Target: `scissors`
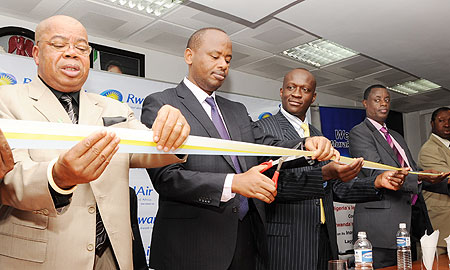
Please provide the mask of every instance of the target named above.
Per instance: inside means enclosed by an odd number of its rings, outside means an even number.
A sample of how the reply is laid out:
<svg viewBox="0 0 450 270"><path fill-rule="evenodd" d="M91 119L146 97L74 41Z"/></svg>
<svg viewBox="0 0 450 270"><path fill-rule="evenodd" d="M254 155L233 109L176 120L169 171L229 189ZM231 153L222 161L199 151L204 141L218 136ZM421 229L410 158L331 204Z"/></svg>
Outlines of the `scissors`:
<svg viewBox="0 0 450 270"><path fill-rule="evenodd" d="M260 171L262 173L274 166L277 165L276 171L275 172L272 178L272 180L275 184L276 189L277 187L279 174L282 164L286 161L288 161L296 159L303 156L299 155L301 156L283 156L274 161L272 160L270 160L266 162L261 163L261 165L266 165L267 167ZM297 149L302 143L302 141L295 146L291 149Z"/></svg>

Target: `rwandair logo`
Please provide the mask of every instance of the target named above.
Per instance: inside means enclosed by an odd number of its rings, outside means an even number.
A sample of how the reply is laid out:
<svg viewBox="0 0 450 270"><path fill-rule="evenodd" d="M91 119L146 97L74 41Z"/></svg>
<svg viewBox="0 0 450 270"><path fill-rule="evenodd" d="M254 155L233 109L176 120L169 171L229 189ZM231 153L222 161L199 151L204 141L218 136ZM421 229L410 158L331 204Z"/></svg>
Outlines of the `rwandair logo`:
<svg viewBox="0 0 450 270"><path fill-rule="evenodd" d="M103 91L100 95L114 99L119 101L122 102L123 98L122 93L116 90L112 89L108 89L108 90Z"/></svg>
<svg viewBox="0 0 450 270"><path fill-rule="evenodd" d="M12 85L17 84L17 81L15 77L11 74L5 73L1 73L0 71L0 85Z"/></svg>
<svg viewBox="0 0 450 270"><path fill-rule="evenodd" d="M264 112L262 113L258 116L258 120L259 119L267 118L273 115L269 112Z"/></svg>

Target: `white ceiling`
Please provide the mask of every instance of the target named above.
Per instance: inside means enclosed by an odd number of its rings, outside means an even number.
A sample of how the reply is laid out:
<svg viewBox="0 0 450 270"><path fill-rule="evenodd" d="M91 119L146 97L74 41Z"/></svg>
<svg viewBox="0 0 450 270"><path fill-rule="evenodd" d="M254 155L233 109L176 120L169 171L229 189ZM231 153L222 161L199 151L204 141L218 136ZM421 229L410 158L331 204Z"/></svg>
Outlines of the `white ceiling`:
<svg viewBox="0 0 450 270"><path fill-rule="evenodd" d="M392 106L395 111L408 112L427 109L450 104L450 76L446 75L450 68L450 37L446 28L450 23L450 2L441 0L416 1L404 0L385 0L371 1L349 0L276 0L190 0L161 17L148 16L106 5L102 0L0 0L0 13L29 21L37 22L54 14L66 14L79 19L86 27L89 34L100 37L175 55L182 56L188 37L197 29L209 26L219 27L227 31L233 42L233 60L230 68L263 77L281 81L285 72L296 67L309 68L316 77L318 84L317 91L359 101L365 88L371 84L380 83L388 86L421 77L444 86L430 93L407 97L399 94L393 94ZM318 69L286 58L279 53L284 50L321 37L334 41L362 54Z"/></svg>

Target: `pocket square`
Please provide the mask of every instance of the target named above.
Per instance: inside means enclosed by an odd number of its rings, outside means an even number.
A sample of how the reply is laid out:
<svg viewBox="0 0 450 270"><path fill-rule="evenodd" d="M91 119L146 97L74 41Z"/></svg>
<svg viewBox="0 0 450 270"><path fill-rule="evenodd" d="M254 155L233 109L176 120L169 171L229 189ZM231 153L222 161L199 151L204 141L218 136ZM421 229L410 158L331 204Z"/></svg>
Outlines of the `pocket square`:
<svg viewBox="0 0 450 270"><path fill-rule="evenodd" d="M112 125L127 121L127 118L122 116L117 116L115 117L102 117L103 119L104 126L112 126Z"/></svg>

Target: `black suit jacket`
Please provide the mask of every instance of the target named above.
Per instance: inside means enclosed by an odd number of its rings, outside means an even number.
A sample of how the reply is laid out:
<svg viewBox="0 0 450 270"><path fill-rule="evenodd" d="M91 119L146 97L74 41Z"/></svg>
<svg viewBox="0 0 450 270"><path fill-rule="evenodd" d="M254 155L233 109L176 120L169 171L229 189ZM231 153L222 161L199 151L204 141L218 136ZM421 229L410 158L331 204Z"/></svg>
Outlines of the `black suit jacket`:
<svg viewBox="0 0 450 270"><path fill-rule="evenodd" d="M417 240L424 234L425 228L430 234L433 230L428 215L422 194L421 192L422 188L432 191L440 193L448 194L448 185L445 181L434 185L424 182L419 185L417 175L409 174L406 178L405 182L400 191L384 190L383 199L375 202L362 203L358 203L355 208L354 221L354 239L357 239L357 231L366 231L369 239L374 247L392 249L396 249L396 235L399 223L406 223L409 231L412 223L413 225L411 236ZM350 132L349 140L350 146L350 154L354 157L362 157L366 160L372 161L396 167L400 167L399 162L394 152L385 139L370 121L366 118L363 122L354 127ZM398 133L393 130L389 129L389 133L400 145L404 149L412 170L420 170L416 164L403 137ZM360 173L361 177L369 177L374 179L383 171L362 169ZM418 199L414 207L411 207L411 194L418 194Z"/></svg>
<svg viewBox="0 0 450 270"><path fill-rule="evenodd" d="M319 252L324 252L319 250L320 222L320 199L302 196L300 192L304 187L288 184L294 179L303 179L307 181L309 175L316 174L318 169L322 179L321 167L329 162L320 162L318 168L307 166L299 168L281 170L279 180L279 186L284 188L278 190L278 195L273 203L266 205L267 227L269 255L269 270L282 270L317 269ZM338 259L338 250L336 234L336 224L333 203L333 192L337 201L348 202L375 200L381 199L378 193L374 188L372 180L363 180L337 185L335 181L328 181L324 189L323 180L316 186L311 183L303 185L311 190L317 189L323 193L323 200L327 227L331 250L331 258ZM257 121L256 123L264 132L283 140L290 140L300 138L296 130L280 111L274 116ZM321 132L310 124L310 136L322 136Z"/></svg>
<svg viewBox="0 0 450 270"><path fill-rule="evenodd" d="M238 221L239 195L225 203L220 201L226 175L235 172L230 156L212 156L190 155L186 163L169 165L163 168L148 170L154 186L159 195L159 208L154 225L150 253L150 266L156 269L219 270L228 268L232 260L236 244ZM179 109L187 120L191 127L191 135L220 138L215 126L191 91L182 82L176 87L148 96L144 101L141 120L146 126L151 126L160 107L165 104L169 104ZM216 100L232 140L254 143L259 143L289 147L295 146L300 140L282 142L262 133L258 128L254 127L244 105L216 96ZM262 259L267 259L267 246L264 223L265 219L264 205L260 200L252 199L248 203L255 206L256 211L250 211L258 251ZM259 162L258 157L238 157L242 171L246 171Z"/></svg>

